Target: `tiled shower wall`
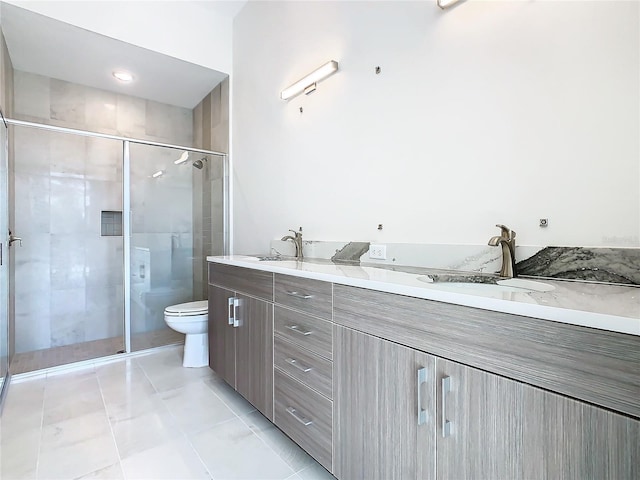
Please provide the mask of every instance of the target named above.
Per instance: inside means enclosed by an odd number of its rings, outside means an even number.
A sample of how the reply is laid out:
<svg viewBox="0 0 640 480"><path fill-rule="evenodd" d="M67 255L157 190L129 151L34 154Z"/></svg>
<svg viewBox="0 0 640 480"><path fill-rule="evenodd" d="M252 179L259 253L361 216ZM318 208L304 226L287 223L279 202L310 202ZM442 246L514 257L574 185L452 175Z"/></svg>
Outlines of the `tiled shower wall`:
<svg viewBox="0 0 640 480"><path fill-rule="evenodd" d="M62 134L24 127L12 127L15 136L16 234L24 238L23 247L16 248L16 353L108 337L122 334L122 274L123 238L115 236L100 237L102 210L122 211L122 145L119 141ZM193 143L191 110L117 94L16 70L14 74L14 118L47 124L175 144L189 145ZM144 220L148 224L165 216L160 208ZM170 225L163 232L161 223L152 233L171 237ZM139 155L132 162L143 163L150 159ZM187 208L188 216L187 223L191 223L191 209ZM133 185L134 190L145 186Z"/></svg>
<svg viewBox="0 0 640 480"><path fill-rule="evenodd" d="M209 156L207 167L193 176L194 204L193 208L194 242L193 280L195 296L201 293L200 298L207 299L207 278L206 255L222 255L224 238L223 225L223 167L222 158L215 156ZM229 79L227 78L206 96L201 103L196 106L193 111L194 141L197 147L224 153L228 153L229 141Z"/></svg>

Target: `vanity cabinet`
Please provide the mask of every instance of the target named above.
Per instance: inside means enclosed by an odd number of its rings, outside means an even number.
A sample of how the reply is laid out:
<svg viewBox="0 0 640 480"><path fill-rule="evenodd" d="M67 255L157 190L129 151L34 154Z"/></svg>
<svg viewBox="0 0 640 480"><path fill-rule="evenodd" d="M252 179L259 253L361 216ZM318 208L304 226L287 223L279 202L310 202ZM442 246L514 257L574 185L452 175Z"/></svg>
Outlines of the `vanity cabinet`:
<svg viewBox="0 0 640 480"><path fill-rule="evenodd" d="M209 270L210 365L215 371L340 480L425 479L429 480L562 478L567 479L640 479L640 337L404 296L263 271L212 263Z"/></svg>
<svg viewBox="0 0 640 480"><path fill-rule="evenodd" d="M464 312L474 313L472 309L460 308L457 322L465 327L457 330L455 321L439 317L441 305L421 300L336 285L334 289L335 391L334 430L335 473L339 478L498 479L558 478L592 479L603 478L638 479L640 458L640 420L576 400L509 378L436 355L421 353L426 346L429 352L445 352L448 357L464 356L475 363L513 368L512 376L520 374L519 364L535 352L528 351L537 341L534 331L528 330L529 341L491 349L486 337L493 333L482 318L491 316L492 312L478 313L473 322L464 321ZM601 356L591 360L591 364L601 364L599 375L606 376L615 372L621 385L632 385L637 381L632 362L603 361ZM571 359L538 358L538 362L557 362L554 373L566 377L591 365L569 365ZM429 366L426 384L431 386L418 397L416 375L423 365ZM602 399L633 407L624 389ZM491 359L500 348L514 352L506 359ZM426 409L426 423L417 427L416 419L422 408ZM602 345L583 345L584 350L599 348L608 351L605 334ZM549 355L554 352L552 339L543 347ZM619 360L635 352L618 352ZM521 328L529 319L519 318ZM592 386L585 386L585 393L593 392ZM409 348L407 344L422 345L422 348ZM372 337L370 331L383 338ZM388 340L400 340L402 345Z"/></svg>
<svg viewBox="0 0 640 480"><path fill-rule="evenodd" d="M274 352L274 423L331 472L333 461L333 349L331 316L332 312L332 283L277 274L274 280L275 303Z"/></svg>
<svg viewBox="0 0 640 480"><path fill-rule="evenodd" d="M640 454L640 422L622 415L474 368L440 358L344 327L334 326L335 347L334 473L340 479L509 479L550 478L598 479L602 478L629 479L638 478Z"/></svg>
<svg viewBox="0 0 640 480"><path fill-rule="evenodd" d="M214 264L209 264L209 325L210 367L269 419L273 421L273 331L272 274L238 267Z"/></svg>
<svg viewBox="0 0 640 480"><path fill-rule="evenodd" d="M335 392L334 429L334 475L340 479L386 480L391 479L435 479L436 426L435 409L435 357L361 332L335 325L334 330L335 357L334 362L334 388Z"/></svg>
<svg viewBox="0 0 640 480"><path fill-rule="evenodd" d="M235 292L216 286L208 285L208 318L209 366L232 387L236 389L236 331L233 327L233 320L229 321L233 314L229 311L234 307L229 305L229 300L234 298Z"/></svg>

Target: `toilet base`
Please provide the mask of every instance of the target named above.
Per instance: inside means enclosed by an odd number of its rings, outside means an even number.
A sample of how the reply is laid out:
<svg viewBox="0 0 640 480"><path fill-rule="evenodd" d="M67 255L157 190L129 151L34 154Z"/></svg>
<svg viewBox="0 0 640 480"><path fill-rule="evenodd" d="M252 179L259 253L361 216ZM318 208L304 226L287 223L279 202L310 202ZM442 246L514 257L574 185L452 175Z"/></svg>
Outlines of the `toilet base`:
<svg viewBox="0 0 640 480"><path fill-rule="evenodd" d="M185 339L183 362L183 367L190 367L194 368L208 366L209 364L209 356L208 333L202 333L200 334L186 334Z"/></svg>

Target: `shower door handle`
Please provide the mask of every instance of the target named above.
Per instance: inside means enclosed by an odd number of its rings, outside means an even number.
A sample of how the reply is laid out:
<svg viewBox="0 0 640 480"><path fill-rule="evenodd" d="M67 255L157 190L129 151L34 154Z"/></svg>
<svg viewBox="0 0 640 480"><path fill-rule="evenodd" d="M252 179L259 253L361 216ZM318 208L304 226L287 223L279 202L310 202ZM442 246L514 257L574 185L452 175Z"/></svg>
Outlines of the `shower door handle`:
<svg viewBox="0 0 640 480"><path fill-rule="evenodd" d="M10 246L15 242L19 242L20 246L22 246L22 238L20 237L16 237L15 235L11 234L9 236L9 240L8 245Z"/></svg>

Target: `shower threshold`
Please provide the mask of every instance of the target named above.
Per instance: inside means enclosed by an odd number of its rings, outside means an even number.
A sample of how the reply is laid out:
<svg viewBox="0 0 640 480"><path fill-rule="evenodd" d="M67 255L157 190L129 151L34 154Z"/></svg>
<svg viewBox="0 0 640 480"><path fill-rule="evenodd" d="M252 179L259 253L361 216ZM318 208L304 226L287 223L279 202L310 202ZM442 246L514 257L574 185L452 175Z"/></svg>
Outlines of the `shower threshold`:
<svg viewBox="0 0 640 480"><path fill-rule="evenodd" d="M45 369L124 353L125 349L123 336L91 341L34 351L15 354L10 365L10 370L13 375L36 371ZM184 343L184 335L169 329L163 329L157 331L133 334L131 338L132 351L145 350L161 346Z"/></svg>

